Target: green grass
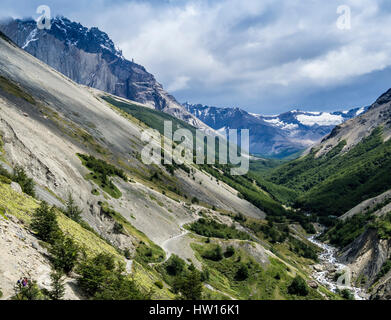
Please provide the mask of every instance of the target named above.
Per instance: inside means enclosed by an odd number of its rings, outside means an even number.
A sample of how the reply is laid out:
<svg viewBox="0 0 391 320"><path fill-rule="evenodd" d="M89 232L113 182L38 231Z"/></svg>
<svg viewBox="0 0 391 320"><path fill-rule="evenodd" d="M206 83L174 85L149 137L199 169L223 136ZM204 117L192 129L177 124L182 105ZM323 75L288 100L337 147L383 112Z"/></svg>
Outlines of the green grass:
<svg viewBox="0 0 391 320"><path fill-rule="evenodd" d="M32 96L24 91L22 88L8 79L2 76L0 76L0 88L4 91L14 96L22 99L34 105L36 104L36 102Z"/></svg>
<svg viewBox="0 0 391 320"><path fill-rule="evenodd" d="M207 237L213 237L225 239L233 239L248 240L252 238L246 233L242 231L237 230L234 226L230 227L224 224L220 224L214 220L201 218L195 222L188 226L188 229L202 236Z"/></svg>
<svg viewBox="0 0 391 320"><path fill-rule="evenodd" d="M86 180L91 180L104 191L112 197L116 199L121 198L122 194L119 189L115 186L109 177L113 176L117 176L121 178L125 181L128 179L122 169L119 169L112 165L104 161L91 156L79 154L78 155L84 166L88 168L92 172L86 176Z"/></svg>
<svg viewBox="0 0 391 320"><path fill-rule="evenodd" d="M151 128L157 130L160 134L164 135L164 121L171 121L173 124L173 132L180 128L189 129L195 137L195 128L187 123L175 117L160 111L137 105L123 102L114 99L110 97L104 96L102 99L120 109L126 112L146 125Z"/></svg>
<svg viewBox="0 0 391 320"><path fill-rule="evenodd" d="M378 127L366 138L342 156L340 153L346 142L342 141L328 153L319 158L315 158L316 149L305 157L288 163L274 170L269 177L271 182L296 190L301 193L296 202L296 207L325 216L339 216L366 199L373 197L391 188L391 181L388 176L391 169L391 139L383 143L382 128Z"/></svg>
<svg viewBox="0 0 391 320"><path fill-rule="evenodd" d="M228 258L224 258L218 261L202 258L206 251L211 250L213 246L212 244L206 245L193 244L192 246L201 258L203 263L206 264L211 274L209 282L215 288L239 299L265 300L288 299L322 299L321 295L315 290L311 289L309 295L305 297L289 295L287 289L293 279L288 273L286 265L277 259L270 258L270 263L265 266L260 265L246 252L241 249L236 249L234 255ZM247 267L249 272L247 278L243 280L237 278L238 270L244 265Z"/></svg>

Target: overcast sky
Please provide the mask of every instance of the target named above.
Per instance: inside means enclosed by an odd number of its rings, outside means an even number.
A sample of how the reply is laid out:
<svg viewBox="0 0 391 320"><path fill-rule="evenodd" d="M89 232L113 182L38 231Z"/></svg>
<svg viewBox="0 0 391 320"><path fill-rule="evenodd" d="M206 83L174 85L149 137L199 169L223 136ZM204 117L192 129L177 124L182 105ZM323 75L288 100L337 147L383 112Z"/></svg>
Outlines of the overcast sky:
<svg viewBox="0 0 391 320"><path fill-rule="evenodd" d="M127 0L57 0L1 0L1 16L26 17L37 17L36 8L42 4L49 5L53 15L63 15L88 27L95 26L106 32L123 51L125 57L145 66L169 92L181 102L199 103L224 107L240 107L254 113L273 114L296 108L307 110L336 110L371 104L382 93L391 87L391 0L232 0ZM348 5L351 10L351 30L342 30L337 27L337 8L341 5Z"/></svg>

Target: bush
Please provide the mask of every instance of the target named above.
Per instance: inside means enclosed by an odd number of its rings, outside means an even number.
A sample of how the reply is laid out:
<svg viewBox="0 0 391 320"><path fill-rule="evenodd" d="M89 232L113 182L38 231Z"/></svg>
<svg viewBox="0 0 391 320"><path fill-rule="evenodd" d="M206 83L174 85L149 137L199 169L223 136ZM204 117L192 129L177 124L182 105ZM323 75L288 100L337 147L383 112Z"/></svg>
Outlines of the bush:
<svg viewBox="0 0 391 320"><path fill-rule="evenodd" d="M350 290L346 289L342 289L337 291L344 299L349 300L354 300L354 296L352 292Z"/></svg>
<svg viewBox="0 0 391 320"><path fill-rule="evenodd" d="M293 279L293 280L291 284L288 288L288 293L290 294L302 296L307 296L309 292L308 286L307 285L304 279L298 275Z"/></svg>
<svg viewBox="0 0 391 320"><path fill-rule="evenodd" d="M37 235L40 239L46 242L50 243L54 243L61 233L58 225L55 211L54 207L50 208L46 202L42 202L40 207L36 209L33 215L31 226L31 228Z"/></svg>
<svg viewBox="0 0 391 320"><path fill-rule="evenodd" d="M214 248L207 251L202 254L202 257L213 261L219 261L223 259L223 255L222 248L218 245L214 247Z"/></svg>
<svg viewBox="0 0 391 320"><path fill-rule="evenodd" d="M6 177L2 175L0 175L0 182L6 184L11 184L12 182L12 180L7 177Z"/></svg>
<svg viewBox="0 0 391 320"><path fill-rule="evenodd" d="M232 239L249 240L251 237L246 233L238 230L233 226L230 227L224 224L220 224L214 220L202 218L195 222L190 225L190 230L200 235L207 237L213 237L225 239Z"/></svg>
<svg viewBox="0 0 391 320"><path fill-rule="evenodd" d="M164 286L162 282L161 281L157 281L153 284L156 284L154 285L160 289L163 289Z"/></svg>
<svg viewBox="0 0 391 320"><path fill-rule="evenodd" d="M33 180L26 175L25 171L22 167L18 166L17 165L14 169L14 174L12 178L12 180L18 183L21 187L24 193L25 193L33 197L35 197L35 189L34 191L35 184Z"/></svg>
<svg viewBox="0 0 391 320"><path fill-rule="evenodd" d="M15 300L40 300L44 298L43 295L39 289L37 285L36 281L34 281L28 280L27 284L25 287L20 283L17 284L14 289L15 293L15 295L10 299Z"/></svg>
<svg viewBox="0 0 391 320"><path fill-rule="evenodd" d="M176 276L180 274L184 271L185 263L183 260L176 255L172 255L168 261L167 260L166 269L167 273L172 276Z"/></svg>
<svg viewBox="0 0 391 320"><path fill-rule="evenodd" d="M235 276L235 280L239 281L243 281L247 279L249 277L249 273L248 268L245 264L242 263L237 271Z"/></svg>
<svg viewBox="0 0 391 320"><path fill-rule="evenodd" d="M124 228L122 224L117 222L115 222L113 228L113 232L117 234L122 234L124 232Z"/></svg>
<svg viewBox="0 0 391 320"><path fill-rule="evenodd" d="M231 257L235 254L235 250L233 246L228 246L224 254L225 257L227 258Z"/></svg>

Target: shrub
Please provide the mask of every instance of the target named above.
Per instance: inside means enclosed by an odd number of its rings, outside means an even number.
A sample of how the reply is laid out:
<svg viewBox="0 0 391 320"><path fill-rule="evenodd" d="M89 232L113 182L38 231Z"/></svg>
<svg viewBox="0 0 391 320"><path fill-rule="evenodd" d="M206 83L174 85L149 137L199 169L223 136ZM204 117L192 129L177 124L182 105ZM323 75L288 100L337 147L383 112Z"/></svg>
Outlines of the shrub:
<svg viewBox="0 0 391 320"><path fill-rule="evenodd" d="M223 259L223 255L222 248L218 245L217 244L214 248L207 251L202 254L202 257L213 261L219 261Z"/></svg>
<svg viewBox="0 0 391 320"><path fill-rule="evenodd" d="M190 225L190 230L200 235L207 237L213 237L225 239L232 239L249 240L251 237L246 233L238 230L233 226L230 227L224 224L220 224L214 220L202 218L195 222Z"/></svg>
<svg viewBox="0 0 391 320"><path fill-rule="evenodd" d="M235 276L235 280L239 281L243 281L247 279L249 277L249 273L248 268L245 264L242 263L237 271Z"/></svg>
<svg viewBox="0 0 391 320"><path fill-rule="evenodd" d="M122 234L124 232L124 228L122 224L117 222L115 222L113 228L113 232L117 234Z"/></svg>
<svg viewBox="0 0 391 320"><path fill-rule="evenodd" d="M291 284L288 288L288 293L291 294L295 295L304 296L308 295L309 291L308 287L305 281L301 276L297 275L293 280Z"/></svg>
<svg viewBox="0 0 391 320"><path fill-rule="evenodd" d="M46 202L42 202L40 207L35 210L32 220L31 224L31 228L37 235L40 239L47 242L52 243L58 238L61 233L57 221L55 210L54 207L50 208Z"/></svg>
<svg viewBox="0 0 391 320"><path fill-rule="evenodd" d="M19 283L14 287L15 295L10 299L15 300L39 300L43 299L43 296L37 285L36 281L34 281L28 280L26 287Z"/></svg>
<svg viewBox="0 0 391 320"><path fill-rule="evenodd" d="M185 263L183 260L176 255L172 255L168 261L167 262L166 267L165 267L168 274L172 276L176 276L180 274L184 271Z"/></svg>
<svg viewBox="0 0 391 320"><path fill-rule="evenodd" d="M154 285L160 289L163 289L164 286L162 282L161 281L157 281L153 284L156 284Z"/></svg>
<svg viewBox="0 0 391 320"><path fill-rule="evenodd" d="M235 250L233 246L228 246L224 254L225 257L227 258L231 257L235 254Z"/></svg>

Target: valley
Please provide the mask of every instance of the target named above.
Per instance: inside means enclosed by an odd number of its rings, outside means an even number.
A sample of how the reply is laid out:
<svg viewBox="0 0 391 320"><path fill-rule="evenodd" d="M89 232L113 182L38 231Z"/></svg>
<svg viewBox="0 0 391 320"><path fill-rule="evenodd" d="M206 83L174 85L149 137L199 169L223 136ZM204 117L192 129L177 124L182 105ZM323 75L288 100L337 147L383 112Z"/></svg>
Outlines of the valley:
<svg viewBox="0 0 391 320"><path fill-rule="evenodd" d="M331 113L308 113L297 110L277 116L254 115L239 109L222 109L180 104L142 67L124 59L107 35L95 28L86 28L67 19L56 18L53 30L35 33L32 21L14 20L0 26L0 61L0 299L29 300L174 300L312 300L391 299L391 293L391 90L383 94L369 107ZM159 155L166 151L161 138L165 121L170 121L174 130L186 129L193 133L198 129L214 139L227 129L254 125L253 147L266 147L268 157L250 156L250 171L241 175L231 175L232 163L194 163L193 159L179 163L147 163L141 159L146 145L163 146ZM92 68L100 66L102 73L90 79L88 70L77 69L80 62ZM336 282L348 269L350 285L339 287ZM60 59L60 47L70 51L66 63ZM54 50L51 59L43 55L43 47ZM157 133L147 142L142 137L146 131ZM20 278L29 278L27 287L20 287ZM127 82L127 88L111 85L119 81ZM37 37L35 41L25 42L32 32ZM88 36L91 44L76 41ZM292 126L301 132L291 133Z"/></svg>

